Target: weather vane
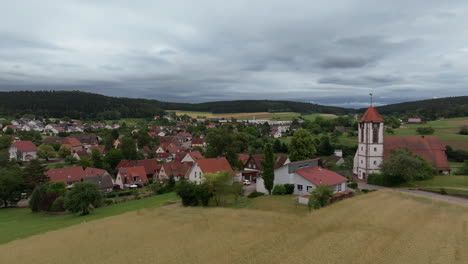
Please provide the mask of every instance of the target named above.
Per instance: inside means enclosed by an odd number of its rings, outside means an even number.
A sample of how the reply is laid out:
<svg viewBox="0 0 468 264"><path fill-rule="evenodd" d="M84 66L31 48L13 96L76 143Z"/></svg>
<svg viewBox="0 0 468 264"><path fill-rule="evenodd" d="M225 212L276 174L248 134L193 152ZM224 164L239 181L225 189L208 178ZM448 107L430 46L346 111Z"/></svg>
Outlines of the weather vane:
<svg viewBox="0 0 468 264"><path fill-rule="evenodd" d="M373 98L374 90L373 88L369 94L370 96L370 106L373 106Z"/></svg>

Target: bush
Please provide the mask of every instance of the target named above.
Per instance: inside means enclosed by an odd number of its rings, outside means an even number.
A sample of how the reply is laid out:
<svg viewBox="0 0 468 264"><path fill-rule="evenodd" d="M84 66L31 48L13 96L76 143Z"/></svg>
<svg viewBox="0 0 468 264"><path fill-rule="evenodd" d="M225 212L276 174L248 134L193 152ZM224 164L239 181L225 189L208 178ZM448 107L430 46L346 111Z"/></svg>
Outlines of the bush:
<svg viewBox="0 0 468 264"><path fill-rule="evenodd" d="M284 184L285 190L286 190L285 194L293 194L295 187L295 185L293 184Z"/></svg>
<svg viewBox="0 0 468 264"><path fill-rule="evenodd" d="M63 212L65 211L64 204L64 197L62 196L60 196L53 202L51 208L50 206L50 211L53 212Z"/></svg>
<svg viewBox="0 0 468 264"><path fill-rule="evenodd" d="M132 194L132 192L130 191L122 191L117 193L118 197L128 196Z"/></svg>
<svg viewBox="0 0 468 264"><path fill-rule="evenodd" d="M80 215L88 215L93 208L99 207L102 201L102 195L97 184L89 182L79 182L75 183L73 189L67 193L65 200L65 208L71 212L76 213L80 212Z"/></svg>
<svg viewBox="0 0 468 264"><path fill-rule="evenodd" d="M382 186L387 186L385 180L386 182L384 174L380 173L370 173L368 176L367 183L370 184Z"/></svg>
<svg viewBox="0 0 468 264"><path fill-rule="evenodd" d="M111 199L104 199L103 202L106 206L108 206L112 204L113 202L113 200Z"/></svg>
<svg viewBox="0 0 468 264"><path fill-rule="evenodd" d="M446 190L444 189L446 188L440 188L440 189L439 193L443 195L447 195L448 194Z"/></svg>
<svg viewBox="0 0 468 264"><path fill-rule="evenodd" d="M29 201L29 206L33 212L38 212L39 210L39 203L43 196L46 194L47 190L47 185L40 185L36 186L31 195L31 197Z"/></svg>
<svg viewBox="0 0 468 264"><path fill-rule="evenodd" d="M282 184L278 184L274 186L272 193L274 195L285 195L286 193L286 187Z"/></svg>
<svg viewBox="0 0 468 264"><path fill-rule="evenodd" d="M208 206L209 204L209 200L213 197L213 193L210 191L209 186L205 183L201 183L203 184L196 185L195 189L197 198L202 205L203 206Z"/></svg>
<svg viewBox="0 0 468 264"><path fill-rule="evenodd" d="M351 182L347 185L349 188L356 189L358 188L358 184L355 182Z"/></svg>
<svg viewBox="0 0 468 264"><path fill-rule="evenodd" d="M177 195L181 197L183 206L194 206L198 205L197 193L196 188L196 184L192 182L189 182L185 180L182 180L176 183L175 190L177 194Z"/></svg>
<svg viewBox="0 0 468 264"><path fill-rule="evenodd" d="M308 203L308 207L309 211L319 209L321 208L321 206L317 199L313 198L315 197L310 196L309 199Z"/></svg>
<svg viewBox="0 0 468 264"><path fill-rule="evenodd" d="M60 195L59 193L51 192L49 193L45 193L41 198L39 201L38 205L38 209L41 211L51 211L52 204L53 204L58 197L60 197Z"/></svg>
<svg viewBox="0 0 468 264"><path fill-rule="evenodd" d="M361 189L361 192L365 194L369 192L371 190L367 189Z"/></svg>
<svg viewBox="0 0 468 264"><path fill-rule="evenodd" d="M434 129L431 127L420 127L416 129L416 132L421 135L430 135L434 133Z"/></svg>
<svg viewBox="0 0 468 264"><path fill-rule="evenodd" d="M251 193L246 197L251 198L255 198L261 196L265 195L264 194L264 193L256 191L254 191Z"/></svg>
<svg viewBox="0 0 468 264"><path fill-rule="evenodd" d="M66 187L65 182L56 182L48 184L47 192L54 192L60 194L60 196L65 196L67 189L66 191Z"/></svg>
<svg viewBox="0 0 468 264"><path fill-rule="evenodd" d="M112 198L117 197L117 193L113 192L108 192L110 193L107 193L103 196L107 198Z"/></svg>
<svg viewBox="0 0 468 264"><path fill-rule="evenodd" d="M461 127L459 133L459 134L464 135L468 135L468 126L466 125L465 125Z"/></svg>

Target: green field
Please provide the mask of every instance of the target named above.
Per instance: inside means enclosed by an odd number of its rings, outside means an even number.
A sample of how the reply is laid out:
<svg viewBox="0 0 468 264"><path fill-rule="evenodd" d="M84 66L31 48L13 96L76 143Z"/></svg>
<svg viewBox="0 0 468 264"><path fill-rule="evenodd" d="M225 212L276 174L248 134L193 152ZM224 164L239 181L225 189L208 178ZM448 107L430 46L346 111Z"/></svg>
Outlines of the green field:
<svg viewBox="0 0 468 264"><path fill-rule="evenodd" d="M245 113L230 113L214 114L210 112L183 111L180 110L168 110L174 112L178 115L187 115L193 118L220 118L229 119L234 118L238 120L259 119L273 120L284 121L290 121L301 116L304 120L314 120L316 117L321 116L325 118L335 118L337 115L327 114L321 114L321 113L301 115L300 113L294 112L279 112L271 113L267 112Z"/></svg>
<svg viewBox="0 0 468 264"><path fill-rule="evenodd" d="M444 143L451 146L456 149L468 149L468 136L458 134L460 127L464 125L468 125L468 116L463 118L453 118L434 121L427 122L426 124L402 124L402 128L394 129L395 134L385 134L390 137L395 136L418 136L416 129L419 127L431 127L435 129L434 134L429 136L435 136L439 137L442 141Z"/></svg>
<svg viewBox="0 0 468 264"><path fill-rule="evenodd" d="M293 264L306 263L378 263L383 264L400 263L424 264L429 263L468 263L468 227L468 207L392 191L378 191L345 200L311 213L297 214L284 207L294 206L285 199L280 201L267 201L270 196L253 202L243 209L215 208L189 208L177 207L140 210L77 225L1 245L0 252L2 263L32 263L36 264L71 263L201 263L205 264L242 263L289 263ZM16 224L10 229L23 228Z"/></svg>
<svg viewBox="0 0 468 264"><path fill-rule="evenodd" d="M90 215L84 216L77 216L69 214L58 216L54 216L38 213L32 213L30 209L26 208L18 208L0 209L0 244L6 243L13 240L23 238L42 233L97 219L120 214L127 212L146 208L157 207L180 200L173 192L144 199L130 201L124 203L96 209Z"/></svg>
<svg viewBox="0 0 468 264"><path fill-rule="evenodd" d="M406 184L405 186L410 187L443 187L462 188L468 190L468 176L455 176L445 175L443 176L435 176L433 179L429 180L419 181L415 181L411 183Z"/></svg>

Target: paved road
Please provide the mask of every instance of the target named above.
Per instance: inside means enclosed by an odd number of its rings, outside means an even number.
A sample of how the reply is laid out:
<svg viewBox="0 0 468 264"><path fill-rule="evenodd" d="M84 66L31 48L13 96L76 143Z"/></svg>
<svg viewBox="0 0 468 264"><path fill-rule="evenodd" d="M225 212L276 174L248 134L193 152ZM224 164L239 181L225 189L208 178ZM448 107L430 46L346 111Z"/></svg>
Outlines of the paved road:
<svg viewBox="0 0 468 264"><path fill-rule="evenodd" d="M359 188L362 189L384 190L386 190L384 189L398 191L400 192L413 194L430 198L435 199L452 202L464 204L468 204L468 199L446 195L437 194L437 193L428 192L417 190L411 190L403 188L392 188L374 185L372 185L364 183L358 183Z"/></svg>

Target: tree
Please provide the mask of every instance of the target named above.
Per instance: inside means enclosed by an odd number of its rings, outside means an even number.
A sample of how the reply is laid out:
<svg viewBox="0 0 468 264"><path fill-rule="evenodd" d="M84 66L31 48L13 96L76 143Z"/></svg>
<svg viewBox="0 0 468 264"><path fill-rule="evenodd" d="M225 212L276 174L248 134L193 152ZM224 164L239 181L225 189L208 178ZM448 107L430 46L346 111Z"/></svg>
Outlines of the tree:
<svg viewBox="0 0 468 264"><path fill-rule="evenodd" d="M40 160L35 159L30 161L28 165L24 168L23 173L23 179L25 187L26 192L31 192L38 185L44 184L48 182L49 181L49 177L45 174L46 169L47 168L38 161Z"/></svg>
<svg viewBox="0 0 468 264"><path fill-rule="evenodd" d="M237 204L238 202L239 197L243 194L244 190L243 188L243 184L240 182L237 181L233 182L231 187L232 193L234 197L234 204Z"/></svg>
<svg viewBox="0 0 468 264"><path fill-rule="evenodd" d="M416 180L422 180L431 179L435 173L435 169L424 159L419 156L413 154L406 149L398 149L392 151L390 155L390 159L386 160L382 163L381 169L384 179L384 185L395 185Z"/></svg>
<svg viewBox="0 0 468 264"><path fill-rule="evenodd" d="M79 182L74 184L72 190L67 193L64 204L65 208L71 212L76 213L80 213L80 215L85 215L89 214L92 209L100 206L102 200L102 196L100 192L97 184L89 182Z"/></svg>
<svg viewBox="0 0 468 264"><path fill-rule="evenodd" d="M104 144L106 151L110 151L109 150L113 149L113 145L114 141L113 136L109 134L110 135L107 135L104 139Z"/></svg>
<svg viewBox="0 0 468 264"><path fill-rule="evenodd" d="M317 155L322 156L328 156L333 154L334 152L333 146L330 144L330 140L328 136L326 135L325 135L320 138L320 143L317 150Z"/></svg>
<svg viewBox="0 0 468 264"><path fill-rule="evenodd" d="M2 149L4 150L0 150L0 168L4 168L9 167L9 165L14 161L10 161L10 155L8 150L6 149Z"/></svg>
<svg viewBox="0 0 468 264"><path fill-rule="evenodd" d="M22 184L23 184L21 176L21 171L19 167L15 166L16 167L4 168L0 169L0 200L3 204L4 207L7 207L10 203L15 204L20 200L20 196L22 189Z"/></svg>
<svg viewBox="0 0 468 264"><path fill-rule="evenodd" d="M129 137L124 137L122 140L121 150L124 158L130 160L136 160L138 156L135 143L133 139Z"/></svg>
<svg viewBox="0 0 468 264"><path fill-rule="evenodd" d="M265 146L264 151L265 159L264 157L263 166L264 168L262 176L264 183L265 187L268 191L270 195L273 188L274 180L274 160L272 148L271 144L267 143Z"/></svg>
<svg viewBox="0 0 468 264"><path fill-rule="evenodd" d="M77 162L77 160L74 156L70 155L69 155L65 157L64 161L70 164L72 164L76 162Z"/></svg>
<svg viewBox="0 0 468 264"><path fill-rule="evenodd" d="M92 166L92 162L86 157L81 157L79 161L78 160L78 165L84 168L85 169Z"/></svg>
<svg viewBox="0 0 468 264"><path fill-rule="evenodd" d="M231 166L235 168L239 168L239 162L237 154L243 152L247 150L249 143L249 135L246 133L233 133L232 128L227 126L225 127L210 129L207 135L206 141L208 146L206 152L206 156L209 158L213 158L217 157L222 156L226 157Z"/></svg>
<svg viewBox="0 0 468 264"><path fill-rule="evenodd" d="M12 142L12 137L8 135L4 135L0 137L0 150L7 149L11 146Z"/></svg>
<svg viewBox="0 0 468 264"><path fill-rule="evenodd" d="M290 158L291 161L296 161L310 159L314 157L316 152L312 136L308 130L302 129L298 129L295 133L291 140L289 148Z"/></svg>
<svg viewBox="0 0 468 264"><path fill-rule="evenodd" d="M468 135L468 125L465 125L461 127L459 133L459 134L464 135Z"/></svg>
<svg viewBox="0 0 468 264"><path fill-rule="evenodd" d="M212 174L208 173L204 175L205 181L210 191L213 195L214 200L217 206L222 205L220 204L225 203L226 197L228 195L231 193L231 188L233 180L233 176L230 172L224 171Z"/></svg>
<svg viewBox="0 0 468 264"><path fill-rule="evenodd" d="M122 153L120 149L113 149L109 150L104 158L105 163L107 163L110 168L113 169L114 169L123 158L123 157Z"/></svg>
<svg viewBox="0 0 468 264"><path fill-rule="evenodd" d="M273 144L273 151L276 153L282 152L283 149L282 148L281 142L277 139L276 139Z"/></svg>
<svg viewBox="0 0 468 264"><path fill-rule="evenodd" d="M37 185L34 189L29 200L29 206L33 212L37 212L41 210L40 209L39 206L40 202L47 192L47 190L48 186L44 184L40 185Z"/></svg>
<svg viewBox="0 0 468 264"><path fill-rule="evenodd" d="M465 160L463 163L462 167L456 171L456 174L459 175L468 175L468 160Z"/></svg>
<svg viewBox="0 0 468 264"><path fill-rule="evenodd" d="M434 129L431 127L418 127L416 130L417 133L421 135L430 135L434 133Z"/></svg>
<svg viewBox="0 0 468 264"><path fill-rule="evenodd" d="M328 205L330 199L333 195L333 190L328 186L324 185L320 185L311 192L311 197L310 195L309 200L308 207L309 205L309 210L313 209L317 209L325 206Z"/></svg>
<svg viewBox="0 0 468 264"><path fill-rule="evenodd" d="M48 161L50 159L48 158L53 158L57 156L57 154L53 147L53 146L47 144L43 144L39 146L37 150L37 154L39 157L44 159Z"/></svg>
<svg viewBox="0 0 468 264"><path fill-rule="evenodd" d="M197 188L195 183L185 180L179 180L181 181L177 182L175 190L177 195L181 197L183 207L184 206L195 206L198 204L197 193L196 188Z"/></svg>
<svg viewBox="0 0 468 264"><path fill-rule="evenodd" d="M57 193L61 196L65 196L67 191L65 182L61 182L56 182L45 185L47 186L47 192L50 193Z"/></svg>
<svg viewBox="0 0 468 264"><path fill-rule="evenodd" d="M62 158L66 158L69 154L70 156L71 150L68 148L63 146L63 147L60 148L58 152L58 155Z"/></svg>
<svg viewBox="0 0 468 264"><path fill-rule="evenodd" d="M104 166L103 161L103 157L100 151L96 148L94 148L93 150L92 148L91 158L93 166L93 167L102 169Z"/></svg>

